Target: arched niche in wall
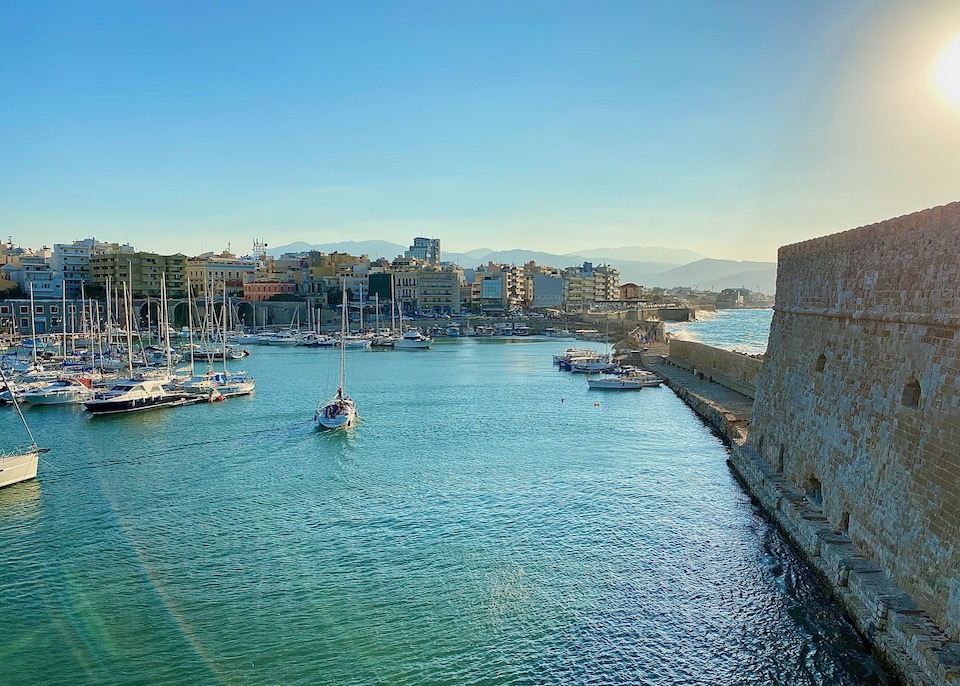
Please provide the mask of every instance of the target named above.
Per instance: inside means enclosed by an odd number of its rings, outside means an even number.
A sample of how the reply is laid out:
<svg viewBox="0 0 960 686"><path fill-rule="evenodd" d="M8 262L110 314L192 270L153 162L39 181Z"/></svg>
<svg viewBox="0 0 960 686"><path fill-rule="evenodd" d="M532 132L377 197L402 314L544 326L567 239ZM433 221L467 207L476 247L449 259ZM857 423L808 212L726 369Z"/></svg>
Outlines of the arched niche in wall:
<svg viewBox="0 0 960 686"><path fill-rule="evenodd" d="M909 408L919 408L921 396L921 388L919 383L915 378L911 378L904 385L901 396L901 404Z"/></svg>

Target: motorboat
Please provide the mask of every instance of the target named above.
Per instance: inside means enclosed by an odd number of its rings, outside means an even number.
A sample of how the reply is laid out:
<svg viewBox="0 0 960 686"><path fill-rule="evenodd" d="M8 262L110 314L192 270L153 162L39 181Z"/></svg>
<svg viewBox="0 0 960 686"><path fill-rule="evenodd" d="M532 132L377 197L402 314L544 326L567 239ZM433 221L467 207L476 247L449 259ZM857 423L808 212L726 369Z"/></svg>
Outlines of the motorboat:
<svg viewBox="0 0 960 686"><path fill-rule="evenodd" d="M347 349L358 349L369 348L371 345L371 339L356 335L347 335L343 340L343 346Z"/></svg>
<svg viewBox="0 0 960 686"><path fill-rule="evenodd" d="M588 379L588 386L592 389L617 390L638 390L643 388L660 386L664 380L650 372L639 370L620 375L603 376L595 379Z"/></svg>
<svg viewBox="0 0 960 686"><path fill-rule="evenodd" d="M53 405L78 404L94 399L95 393L89 379L70 377L59 379L48 386L27 391L23 395L24 402L33 405Z"/></svg>
<svg viewBox="0 0 960 686"><path fill-rule="evenodd" d="M297 337L287 330L274 333L268 333L262 334L257 337L257 342L262 345L281 346L295 346L299 343Z"/></svg>
<svg viewBox="0 0 960 686"><path fill-rule="evenodd" d="M433 342L433 339L423 334L419 331L414 329L410 329L405 332L403 336L394 341L394 349L425 349L430 347Z"/></svg>
<svg viewBox="0 0 960 686"><path fill-rule="evenodd" d="M194 375L188 380L177 385L178 389L197 396L211 400L217 400L225 398L251 394L255 389L255 379L246 372L240 371L233 372L221 371L214 371L211 366L204 374Z"/></svg>
<svg viewBox="0 0 960 686"><path fill-rule="evenodd" d="M122 380L115 384L107 391L84 403L86 409L96 415L122 413L188 404L200 400L200 396L168 388L169 378L148 378L136 377Z"/></svg>
<svg viewBox="0 0 960 686"><path fill-rule="evenodd" d="M566 348L553 356L553 363L558 365L565 362L565 363L569 364L572 359L578 357L585 357L595 355L596 351L592 349L584 348Z"/></svg>

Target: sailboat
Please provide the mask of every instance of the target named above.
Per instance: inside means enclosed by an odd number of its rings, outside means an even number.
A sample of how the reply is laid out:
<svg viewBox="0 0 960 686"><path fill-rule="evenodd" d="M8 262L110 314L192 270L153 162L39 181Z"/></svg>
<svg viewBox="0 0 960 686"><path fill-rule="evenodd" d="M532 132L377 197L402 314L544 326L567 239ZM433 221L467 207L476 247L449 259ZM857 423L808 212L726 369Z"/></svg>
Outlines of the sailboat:
<svg viewBox="0 0 960 686"><path fill-rule="evenodd" d="M30 444L26 447L18 448L8 453L0 454L0 487L8 486L17 483L35 478L37 474L39 458L40 454L48 452L48 449L38 447L34 438L27 424L15 394L11 394L12 401L16 408L19 416L30 440ZM0 379L5 385L7 382L2 367L0 367Z"/></svg>
<svg viewBox="0 0 960 686"><path fill-rule="evenodd" d="M328 401L318 403L315 419L324 429L348 429L354 426L358 418L356 406L353 400L344 393L345 379L346 342L348 327L348 310L346 294L346 283L345 278L342 282L341 315L341 331L339 340L340 356L339 383L335 395Z"/></svg>

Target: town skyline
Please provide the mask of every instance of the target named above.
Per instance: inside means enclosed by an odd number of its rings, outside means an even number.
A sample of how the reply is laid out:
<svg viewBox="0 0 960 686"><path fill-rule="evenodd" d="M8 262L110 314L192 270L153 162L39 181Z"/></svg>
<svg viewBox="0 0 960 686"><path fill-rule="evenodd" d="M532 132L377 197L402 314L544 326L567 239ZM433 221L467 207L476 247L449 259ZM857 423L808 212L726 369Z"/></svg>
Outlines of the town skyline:
<svg viewBox="0 0 960 686"><path fill-rule="evenodd" d="M369 2L311 7L289 3L267 6L171 3L149 7L110 2L19 4L5 8L0 30L0 58L8 65L0 84L12 96L0 116L7 160L0 172L0 231L23 244L51 244L60 236L107 236L160 252L221 250L237 236L264 236L275 244L376 238L401 243L410 235L439 236L450 250L529 248L569 254L588 246L667 245L727 259L773 261L778 247L950 202L960 182L960 101L956 41L960 31L960 7L950 2L767 3L751 0L733 6L700 4L530 2L459 4Z"/></svg>

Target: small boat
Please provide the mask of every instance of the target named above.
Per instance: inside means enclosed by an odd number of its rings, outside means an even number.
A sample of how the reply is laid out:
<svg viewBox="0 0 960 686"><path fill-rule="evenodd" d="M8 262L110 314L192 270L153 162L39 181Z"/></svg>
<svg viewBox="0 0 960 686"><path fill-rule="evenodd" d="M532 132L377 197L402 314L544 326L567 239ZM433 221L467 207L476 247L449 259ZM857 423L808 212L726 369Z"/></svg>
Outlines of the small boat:
<svg viewBox="0 0 960 686"><path fill-rule="evenodd" d="M204 374L194 375L188 380L177 385L178 389L201 398L214 399L219 399L251 394L255 389L255 379L246 372L240 371L233 372L215 371L210 367Z"/></svg>
<svg viewBox="0 0 960 686"><path fill-rule="evenodd" d="M343 343L344 347L348 349L360 349L369 348L371 345L371 339L356 335L349 335L344 338Z"/></svg>
<svg viewBox="0 0 960 686"><path fill-rule="evenodd" d="M390 334L377 334L372 338L370 345L375 348L393 348L397 338Z"/></svg>
<svg viewBox="0 0 960 686"><path fill-rule="evenodd" d="M410 329L405 332L403 336L394 341L394 349L426 349L430 347L434 339L424 335L419 331L414 329Z"/></svg>
<svg viewBox="0 0 960 686"><path fill-rule="evenodd" d="M638 390L643 388L660 386L664 381L652 373L645 371L633 371L623 375L604 376L596 379L588 379L588 386L592 389L617 390Z"/></svg>
<svg viewBox="0 0 960 686"><path fill-rule="evenodd" d="M341 312L341 328L339 340L340 358L339 383L333 398L325 402L319 401L313 418L322 428L330 430L342 429L347 430L352 428L358 420L358 414L355 402L350 397L344 393L345 379L346 347L348 327L348 320L347 307L342 307ZM342 302L346 303L346 283L345 278L342 282Z"/></svg>
<svg viewBox="0 0 960 686"><path fill-rule="evenodd" d="M591 354L570 357L569 360L561 360L558 364L562 370L574 373L594 374L601 373L612 373L616 371L617 366L613 363L608 355L595 352Z"/></svg>
<svg viewBox="0 0 960 686"><path fill-rule="evenodd" d="M282 331L274 333L268 333L262 334L257 337L257 342L262 345L281 346L295 346L299 343L297 337L292 333L288 331Z"/></svg>
<svg viewBox="0 0 960 686"><path fill-rule="evenodd" d="M14 395L12 399L30 442L28 446L14 449L4 453L0 454L0 487L9 486L24 481L33 479L37 476L39 458L41 454L48 452L48 449L38 447L18 403ZM0 379L6 384L6 378L1 367L0 370Z"/></svg>
<svg viewBox="0 0 960 686"><path fill-rule="evenodd" d="M552 357L554 364L559 364L563 362L569 363L574 357L584 357L597 354L595 350L586 348L567 348Z"/></svg>

